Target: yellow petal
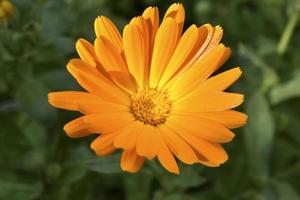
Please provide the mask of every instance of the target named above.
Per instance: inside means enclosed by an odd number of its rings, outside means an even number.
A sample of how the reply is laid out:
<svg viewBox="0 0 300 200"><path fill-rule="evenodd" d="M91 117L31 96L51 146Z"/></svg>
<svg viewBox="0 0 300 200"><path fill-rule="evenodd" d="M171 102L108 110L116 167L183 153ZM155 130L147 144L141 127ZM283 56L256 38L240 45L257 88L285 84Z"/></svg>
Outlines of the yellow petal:
<svg viewBox="0 0 300 200"><path fill-rule="evenodd" d="M84 119L86 124L93 129L96 130L101 133L110 133L118 130L129 124L131 122L135 120L133 116L128 112L129 113L123 112L125 113L100 113L87 115Z"/></svg>
<svg viewBox="0 0 300 200"><path fill-rule="evenodd" d="M85 116L83 116L78 118L77 118L71 121L64 126L64 130L67 134L69 137L73 138L77 138L87 136L93 134L93 130L91 130L89 126L86 124L84 120Z"/></svg>
<svg viewBox="0 0 300 200"><path fill-rule="evenodd" d="M149 40L142 32L138 26L134 24L130 24L126 26L125 27L123 33L123 40L124 50L128 66L129 72L134 76L136 81L137 81L139 88L144 88L145 79L145 75L148 71L149 59L149 48L148 44ZM141 17L139 21L143 21ZM146 32L148 31L143 31Z"/></svg>
<svg viewBox="0 0 300 200"><path fill-rule="evenodd" d="M228 159L228 155L227 154L221 145L217 143L207 141L185 131L181 129L180 131L176 132L179 135L189 144L198 152L209 160L215 163L223 163Z"/></svg>
<svg viewBox="0 0 300 200"><path fill-rule="evenodd" d="M223 64L227 59L229 55L228 53L229 49L225 47L221 44L213 50L202 59L189 68L186 72L184 72L177 83L172 86L171 87L172 92L173 91L170 98L175 99L177 99L185 95L205 80Z"/></svg>
<svg viewBox="0 0 300 200"><path fill-rule="evenodd" d="M166 123L167 126L174 130L178 133L181 131L186 132L188 132L200 138L205 139L212 142L223 143L229 142L233 139L234 135L230 130L223 125L218 123L217 122L202 118L198 118L191 116L172 115L168 119Z"/></svg>
<svg viewBox="0 0 300 200"><path fill-rule="evenodd" d="M123 171L126 171L131 173L135 173L140 169L144 162L144 158L136 154L135 150L131 150L131 151L124 150L121 157L121 164L120 164Z"/></svg>
<svg viewBox="0 0 300 200"><path fill-rule="evenodd" d="M140 132L138 138L137 137L136 151L138 155L143 156L150 160L154 158L157 154L158 148L159 148L159 144L157 143L159 135L159 133L158 128L148 125L144 125L144 129Z"/></svg>
<svg viewBox="0 0 300 200"><path fill-rule="evenodd" d="M163 74L159 84L160 87L164 86L165 83L186 63L198 42L198 36L199 36L198 32L198 28L194 25L193 25L188 29L187 29L181 38L175 51Z"/></svg>
<svg viewBox="0 0 300 200"><path fill-rule="evenodd" d="M81 59L94 67L96 67L97 63L96 56L94 49L94 46L87 41L88 40L83 39L79 39L76 43L76 48L79 55Z"/></svg>
<svg viewBox="0 0 300 200"><path fill-rule="evenodd" d="M178 134L169 128L165 126L161 126L160 128L162 137L163 137L170 150L175 154L178 159L187 164L193 164L199 161L194 151L182 138L178 136Z"/></svg>
<svg viewBox="0 0 300 200"><path fill-rule="evenodd" d="M112 133L110 134L106 134L98 136L90 145L91 149L93 149L98 156L102 156L110 154L117 150L114 146L113 143L114 140L116 136L116 134Z"/></svg>
<svg viewBox="0 0 300 200"><path fill-rule="evenodd" d="M125 105L129 105L129 99L128 95L118 88L117 86L110 82L104 77L99 75L100 73L96 77L94 74L91 70L87 70L71 63L70 62L67 66L68 71L69 71L82 87L91 93L98 96L102 99L110 102L117 103Z"/></svg>
<svg viewBox="0 0 300 200"><path fill-rule="evenodd" d="M97 37L103 37L109 40L113 43L116 48L118 52L122 52L123 47L122 46L122 38L117 28L113 23L111 20L104 16L99 16L101 17L97 17L94 24L95 32Z"/></svg>
<svg viewBox="0 0 300 200"><path fill-rule="evenodd" d="M186 112L205 112L218 111L222 111L234 108L240 105L241 105L244 100L244 96L240 94L233 93L219 92L214 92L216 93L212 93L202 94L198 96L189 96L186 98L179 101L174 102L173 107L175 113Z"/></svg>
<svg viewBox="0 0 300 200"><path fill-rule="evenodd" d="M162 136L160 135L158 138L159 147L159 151L158 152L157 157L162 166L167 170L172 173L179 174L179 169L175 159L172 153L171 153Z"/></svg>
<svg viewBox="0 0 300 200"><path fill-rule="evenodd" d="M137 139L139 135L143 130L145 126L142 122L138 121L134 121L134 122L128 124L128 125L117 131L118 134L114 142L115 147L124 149L125 150L131 150L136 147Z"/></svg>
<svg viewBox="0 0 300 200"><path fill-rule="evenodd" d="M165 21L168 18L173 18L175 20L178 25L178 36L180 36L184 25L185 15L185 11L183 5L178 3L173 3L168 9L165 14L164 19Z"/></svg>
<svg viewBox="0 0 300 200"><path fill-rule="evenodd" d="M161 77L177 45L178 29L177 25L174 19L170 18L165 19L159 28L155 38L155 40L152 58L150 72L150 79L149 81L150 87L155 88L158 84Z"/></svg>

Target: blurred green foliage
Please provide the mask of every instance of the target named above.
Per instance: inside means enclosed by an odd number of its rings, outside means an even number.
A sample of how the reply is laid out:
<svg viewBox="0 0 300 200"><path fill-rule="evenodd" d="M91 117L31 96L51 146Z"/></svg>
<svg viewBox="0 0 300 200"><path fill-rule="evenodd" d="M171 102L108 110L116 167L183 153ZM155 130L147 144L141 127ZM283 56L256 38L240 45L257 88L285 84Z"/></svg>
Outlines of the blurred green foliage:
<svg viewBox="0 0 300 200"><path fill-rule="evenodd" d="M75 117L75 113L60 111L49 106L47 102L47 93L51 91L80 89L65 69L65 65L71 57L77 57L74 46L76 39L83 37L91 41L94 37L93 30L93 21L97 15L105 15L111 18L121 29L130 18L140 14L148 5L158 5L162 14L173 1L123 0L117 1L103 0L12 0L17 9L15 15L11 20L1 23L0 34L0 199L21 200L34 199L65 200L69 199L80 200L98 199L113 200L121 199L136 200L209 200L216 199L253 200L300 200L300 65L300 28L299 24L300 2L296 0L218 0L180 1L185 5L188 25L193 23L200 25L208 22L215 25L219 24L225 29L224 43L233 49L233 56L222 70L234 66L242 66L244 73L241 81L231 89L246 94L246 102L241 109L249 115L249 124L244 128L236 130L237 136L233 142L225 145L230 157L227 163L218 168L209 168L201 166L181 166L181 174L177 176L167 173L154 161L148 162L139 173L133 175L120 172L118 154L103 158L96 157L88 148L90 141L94 138L77 139L69 140L62 131L63 124Z"/></svg>

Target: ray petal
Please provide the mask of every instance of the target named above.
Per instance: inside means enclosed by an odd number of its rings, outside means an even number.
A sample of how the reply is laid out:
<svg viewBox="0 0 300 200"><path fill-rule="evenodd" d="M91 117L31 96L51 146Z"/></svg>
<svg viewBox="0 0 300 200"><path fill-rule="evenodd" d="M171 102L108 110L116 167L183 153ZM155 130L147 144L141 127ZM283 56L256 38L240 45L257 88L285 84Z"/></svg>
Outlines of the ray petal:
<svg viewBox="0 0 300 200"><path fill-rule="evenodd" d="M127 125L131 122L134 121L134 117L128 112L120 113L100 113L87 115L84 119L86 124L94 130L96 130L100 133L110 133L119 130Z"/></svg>
<svg viewBox="0 0 300 200"><path fill-rule="evenodd" d="M165 21L168 18L173 18L176 22L178 25L178 36L179 38L183 29L185 18L185 11L183 5L179 3L173 3L168 9L165 14L164 19Z"/></svg>
<svg viewBox="0 0 300 200"><path fill-rule="evenodd" d="M104 16L100 16L98 17L97 17L94 23L95 32L97 37L104 37L112 42L116 48L118 52L122 52L123 49L122 44L122 38L117 28L112 21L108 18Z"/></svg>
<svg viewBox="0 0 300 200"><path fill-rule="evenodd" d="M172 130L165 126L161 126L159 129L161 130L161 134L169 148L176 156L178 159L187 164L193 164L199 161L193 149L180 137Z"/></svg>
<svg viewBox="0 0 300 200"><path fill-rule="evenodd" d="M86 69L81 67L77 65L74 65L70 62L67 66L68 71L69 71L82 87L91 93L98 96L107 101L108 101L125 105L129 105L129 96L120 89L115 85L99 73L97 75L91 70Z"/></svg>
<svg viewBox="0 0 300 200"><path fill-rule="evenodd" d="M158 138L159 148L157 157L162 166L167 170L172 173L179 174L179 169L175 159L173 155L169 149L166 143L166 142L160 134Z"/></svg>
<svg viewBox="0 0 300 200"><path fill-rule="evenodd" d="M123 35L123 42L125 54L128 66L129 72L134 76L136 81L137 81L139 88L144 88L145 79L145 75L148 75L144 72L148 72L149 58L149 47L148 43L149 41L148 36L141 31L140 27L134 24L129 24L124 28ZM145 33L148 30L144 30ZM142 17L140 20L143 21Z"/></svg>
<svg viewBox="0 0 300 200"><path fill-rule="evenodd" d="M155 40L152 58L150 72L150 79L149 81L150 87L155 88L158 84L161 77L176 47L178 38L178 28L176 23L174 19L170 18L165 19L159 28L155 38Z"/></svg>
<svg viewBox="0 0 300 200"><path fill-rule="evenodd" d="M125 171L132 173L136 173L142 166L144 162L144 158L136 154L135 150L129 150L131 151L124 150L121 156L121 162L120 160L122 170Z"/></svg>
<svg viewBox="0 0 300 200"><path fill-rule="evenodd" d="M234 135L230 130L223 125L211 120L199 118L191 116L190 116L173 115L168 118L167 123L166 125L172 129L177 131L178 132L182 131L190 133L200 138L213 142L221 143L225 143L230 141L233 139Z"/></svg>
<svg viewBox="0 0 300 200"><path fill-rule="evenodd" d="M113 142L116 136L116 134L112 133L110 134L106 134L98 136L91 144L90 146L95 152L98 156L104 156L112 153L117 150L113 144Z"/></svg>
<svg viewBox="0 0 300 200"><path fill-rule="evenodd" d="M145 126L142 132L140 132L138 137L136 147L136 151L138 155L143 156L150 160L154 158L157 154L158 148L159 148L159 144L157 143L159 135L159 133L158 128L149 125L145 125Z"/></svg>
<svg viewBox="0 0 300 200"><path fill-rule="evenodd" d="M96 56L94 48L94 46L86 40L84 39L79 39L76 43L76 49L81 59L89 64L94 67L96 67L97 63Z"/></svg>

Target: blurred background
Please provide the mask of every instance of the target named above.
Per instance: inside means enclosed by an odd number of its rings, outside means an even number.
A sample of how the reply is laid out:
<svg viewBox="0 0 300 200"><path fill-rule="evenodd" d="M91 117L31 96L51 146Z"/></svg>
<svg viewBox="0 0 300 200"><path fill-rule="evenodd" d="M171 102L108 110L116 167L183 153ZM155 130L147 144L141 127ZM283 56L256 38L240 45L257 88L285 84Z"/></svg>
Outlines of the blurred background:
<svg viewBox="0 0 300 200"><path fill-rule="evenodd" d="M96 157L89 149L89 143L94 137L79 139L68 139L62 129L64 124L79 115L76 113L54 109L47 104L47 93L52 91L81 89L67 72L65 66L69 59L77 56L74 45L76 40L81 37L94 41L93 20L99 15L109 16L121 30L131 17L140 15L147 6L154 5L159 6L161 16L173 1L131 0L11 0L0 0L0 200L28 200L33 199L52 200L124 200L228 200L300 200L300 44L300 28L299 24L300 4L299 0L196 0L176 1L184 4L186 11L186 25L210 23L222 26L225 32L223 42L233 50L233 55L221 70L240 65L244 72L241 79L231 90L246 94L246 101L240 109L249 115L249 124L245 127L234 131L238 134L232 142L224 146L229 153L229 161L218 168L209 168L198 165L190 166L180 166L182 173L178 176L167 173L154 161L148 161L139 173L132 175L120 171L118 154L102 158Z"/></svg>

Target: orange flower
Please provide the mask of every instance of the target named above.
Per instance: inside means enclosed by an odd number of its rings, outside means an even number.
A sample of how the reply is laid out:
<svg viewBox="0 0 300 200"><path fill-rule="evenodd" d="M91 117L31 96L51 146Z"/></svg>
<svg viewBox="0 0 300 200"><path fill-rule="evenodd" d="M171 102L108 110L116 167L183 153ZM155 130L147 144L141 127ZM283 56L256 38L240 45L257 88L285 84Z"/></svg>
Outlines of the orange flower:
<svg viewBox="0 0 300 200"><path fill-rule="evenodd" d="M57 108L78 111L85 115L66 124L64 129L68 136L75 138L96 133L100 135L92 142L91 147L98 156L108 155L119 149L123 150L120 163L123 170L134 173L138 171L143 164L145 158L150 160L157 158L163 167L170 172L178 174L179 170L175 158L187 164L193 164L200 163L207 166L215 167L225 162L228 158L227 154L221 145L232 140L234 136L230 129L243 126L248 118L245 114L232 110L243 102L243 95L223 91L240 77L242 71L238 67L214 76L210 77L230 56L230 49L219 43L223 33L222 28L218 26L214 27L208 24L199 27L192 25L182 34L185 16L184 7L180 4L173 4L167 11L159 26L159 10L155 7L148 7L141 16L133 18L125 27L121 36L114 24L107 18L103 16L99 17L95 20L95 27L96 39L93 45L83 39L79 39L75 46L81 59L72 59L67 66L68 70L87 92L71 91L49 93L49 103Z"/></svg>

